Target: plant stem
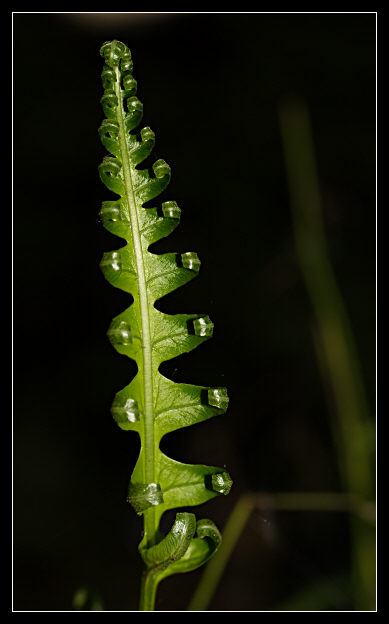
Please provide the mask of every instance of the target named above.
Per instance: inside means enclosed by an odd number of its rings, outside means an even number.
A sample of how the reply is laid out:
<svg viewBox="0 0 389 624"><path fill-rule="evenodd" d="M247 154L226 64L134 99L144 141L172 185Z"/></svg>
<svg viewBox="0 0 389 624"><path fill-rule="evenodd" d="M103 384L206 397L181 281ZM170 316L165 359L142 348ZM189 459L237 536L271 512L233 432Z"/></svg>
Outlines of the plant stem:
<svg viewBox="0 0 389 624"><path fill-rule="evenodd" d="M143 370L144 404L143 415L144 437L143 457L144 465L144 475L145 483L155 483L155 477L153 393L152 370L152 349L151 344L149 310L145 272L139 227L135 194L126 142L126 134L124 122L124 113L119 68L116 68L116 75L115 92L118 100L117 115L119 127L119 140L126 193L128 216L131 224L132 238L136 264L136 270L138 282L139 302L135 302L139 307L142 329ZM148 546L153 543L156 531L155 522L155 510L153 506L144 512L144 531Z"/></svg>
<svg viewBox="0 0 389 624"><path fill-rule="evenodd" d="M157 579L156 575L155 570L146 571L146 569L142 575L140 597L140 602L139 611L154 611L155 600L156 596L157 584Z"/></svg>
<svg viewBox="0 0 389 624"><path fill-rule="evenodd" d="M152 355L149 310L145 270L143 259L143 252L140 234L135 193L131 172L131 168L127 150L123 102L120 80L120 72L117 66L116 73L115 93L118 101L117 112L117 119L119 126L119 141L126 194L126 203L127 217L131 223L132 241L136 264L136 270L138 285L139 300L134 302L134 305L138 305L141 322L143 362L143 388L144 392L143 419L144 434L143 439L143 470L144 480L146 484L155 482L155 452L154 429L153 398ZM148 548L154 543L156 534L155 506L151 506L144 511L144 540ZM151 582L147 576L142 586L140 610L154 610L155 591L150 593Z"/></svg>

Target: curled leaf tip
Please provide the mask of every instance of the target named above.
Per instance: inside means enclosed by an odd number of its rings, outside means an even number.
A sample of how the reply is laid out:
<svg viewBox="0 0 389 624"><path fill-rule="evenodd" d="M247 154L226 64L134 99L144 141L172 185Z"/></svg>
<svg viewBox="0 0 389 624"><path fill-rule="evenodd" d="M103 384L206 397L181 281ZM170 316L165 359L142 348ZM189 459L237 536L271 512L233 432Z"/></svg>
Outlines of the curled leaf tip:
<svg viewBox="0 0 389 624"><path fill-rule="evenodd" d="M162 202L162 210L164 217L170 218L179 219L181 214L181 211L177 203L178 202L172 201Z"/></svg>
<svg viewBox="0 0 389 624"><path fill-rule="evenodd" d="M204 316L193 320L194 333L198 336L205 336L210 337L213 335L213 331L214 325L209 316Z"/></svg>
<svg viewBox="0 0 389 624"><path fill-rule="evenodd" d="M206 519L202 519L197 522L197 526L196 530L198 537L203 538L209 538L212 540L214 549L216 550L220 544L222 540L222 536L219 530L212 520Z"/></svg>
<svg viewBox="0 0 389 624"><path fill-rule="evenodd" d="M153 567L157 566L161 569L165 568L182 558L186 552L195 533L196 529L196 519L193 513L184 512L176 514L175 521L169 533L157 544L147 549L145 548L140 549L141 554L145 562L149 567Z"/></svg>
<svg viewBox="0 0 389 624"><path fill-rule="evenodd" d="M131 57L131 53L128 47L123 43L117 40L108 41L103 44L100 49L100 54L108 65L113 68L119 66L120 61L122 61L121 66L122 71L128 71L132 68Z"/></svg>
<svg viewBox="0 0 389 624"><path fill-rule="evenodd" d="M229 402L229 398L227 393L227 389L223 387L219 388L208 389L208 401L209 405L225 410L227 409Z"/></svg>
<svg viewBox="0 0 389 624"><path fill-rule="evenodd" d="M225 471L220 473L216 473L211 476L211 486L214 491L224 495L226 495L230 492L233 482L228 472Z"/></svg>
<svg viewBox="0 0 389 624"><path fill-rule="evenodd" d="M196 252L186 252L181 254L181 259L182 265L184 268L192 270L198 272L200 268L201 262Z"/></svg>
<svg viewBox="0 0 389 624"><path fill-rule="evenodd" d="M159 159L154 163L153 168L154 173L157 178L161 178L165 176L166 175L170 175L171 171L170 167L163 159Z"/></svg>

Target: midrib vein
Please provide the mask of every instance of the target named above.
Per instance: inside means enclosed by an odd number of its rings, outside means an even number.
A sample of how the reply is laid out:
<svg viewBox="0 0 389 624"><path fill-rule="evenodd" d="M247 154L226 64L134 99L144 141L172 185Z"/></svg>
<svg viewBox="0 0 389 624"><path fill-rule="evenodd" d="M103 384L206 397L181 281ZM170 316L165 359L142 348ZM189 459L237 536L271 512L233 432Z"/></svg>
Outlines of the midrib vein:
<svg viewBox="0 0 389 624"><path fill-rule="evenodd" d="M116 73L115 93L118 101L117 112L117 118L119 126L119 141L126 194L126 200L129 218L131 223L132 239L135 257L138 280L139 305L141 320L143 356L144 415L143 422L143 451L144 475L146 483L155 483L154 421L153 410L152 352L149 311L146 280L136 202L129 158L127 151L126 134L124 122L124 113L119 70L117 66ZM145 511L144 515L145 521L145 534L148 535L148 539L152 541L155 533L155 519L154 506Z"/></svg>

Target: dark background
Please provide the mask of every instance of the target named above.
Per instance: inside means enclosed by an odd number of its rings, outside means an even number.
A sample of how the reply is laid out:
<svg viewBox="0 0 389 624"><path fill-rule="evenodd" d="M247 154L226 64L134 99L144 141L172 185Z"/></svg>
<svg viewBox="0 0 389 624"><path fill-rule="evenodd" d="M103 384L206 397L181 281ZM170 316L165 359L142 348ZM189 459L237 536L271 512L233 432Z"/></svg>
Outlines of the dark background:
<svg viewBox="0 0 389 624"><path fill-rule="evenodd" d="M128 297L105 282L98 266L103 252L120 247L123 242L105 231L97 218L102 201L112 196L99 180L97 168L105 152L96 132L104 116L98 101L102 98L100 45L117 37L131 48L139 97L144 104L144 123L157 133L153 160L164 158L172 167L172 183L154 203L175 199L182 209L181 227L154 247L155 251L197 251L203 263L199 278L165 298L162 308L168 312L208 312L215 324L214 338L200 348L165 365L164 372L174 380L229 388L230 407L226 415L167 436L162 447L178 461L226 465L235 482L230 496L212 500L197 512L223 526L238 497L246 491L340 491L341 485L330 425L329 407L318 368L311 332L313 311L302 280L295 252L278 114L279 102L291 93L302 97L310 109L330 255L355 335L371 409L375 402L375 14L265 14L107 15L37 14L13 15L14 147L13 267L14 271L14 460L13 609L18 610L71 610L73 594L81 586L98 593L107 611L137 610L141 561L137 551L142 523L125 501L127 484L139 451L137 435L120 431L108 411L114 395L136 372L131 362L114 351L105 335L111 319L128 305ZM328 609L350 609L350 596L335 580L350 569L347 517L340 513L253 513L226 570L210 608L217 610L275 610L314 580L328 583ZM168 578L159 588L158 610L184 610L202 572Z"/></svg>

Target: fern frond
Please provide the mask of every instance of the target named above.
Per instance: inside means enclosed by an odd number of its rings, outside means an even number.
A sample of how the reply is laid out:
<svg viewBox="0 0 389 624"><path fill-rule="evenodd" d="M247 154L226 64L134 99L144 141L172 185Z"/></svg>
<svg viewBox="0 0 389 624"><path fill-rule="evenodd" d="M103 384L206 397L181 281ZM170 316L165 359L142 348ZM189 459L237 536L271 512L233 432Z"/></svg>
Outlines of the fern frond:
<svg viewBox="0 0 389 624"><path fill-rule="evenodd" d="M144 208L143 204L155 198L166 188L170 180L170 166L163 160L157 160L150 169L137 168L151 154L155 141L154 132L147 126L138 133L131 133L141 122L143 106L136 96L137 84L132 75L131 53L123 43L116 41L103 43L100 53L105 61L102 76L105 91L101 103L106 116L99 130L102 142L112 156L105 157L99 168L101 181L120 198L103 202L100 215L107 230L125 240L126 244L117 250L104 253L101 263L103 274L112 285L130 294L134 302L113 320L108 330L108 336L116 351L136 361L138 372L131 382L116 394L112 406L112 416L122 429L135 431L140 435L141 450L129 484L128 500L138 514L144 516L144 536L139 548L147 568L145 584L151 584L154 595L158 582L169 575L194 569L206 561L220 544L220 533L210 520L196 521L193 513L177 513L175 523L166 537L159 530L160 516L169 509L199 505L219 495L228 493L233 482L225 470L212 466L184 464L174 460L161 451L159 444L165 434L224 413L229 405L226 388L210 388L173 382L159 372L160 364L189 351L211 338L214 324L206 314L166 314L154 308L156 301L192 280L199 273L200 261L196 252L152 254L148 246L173 232L180 220L180 209L175 201L164 201L161 207Z"/></svg>

